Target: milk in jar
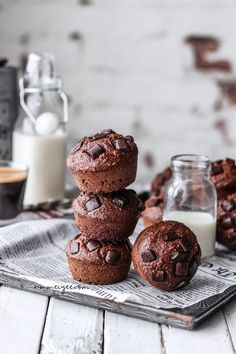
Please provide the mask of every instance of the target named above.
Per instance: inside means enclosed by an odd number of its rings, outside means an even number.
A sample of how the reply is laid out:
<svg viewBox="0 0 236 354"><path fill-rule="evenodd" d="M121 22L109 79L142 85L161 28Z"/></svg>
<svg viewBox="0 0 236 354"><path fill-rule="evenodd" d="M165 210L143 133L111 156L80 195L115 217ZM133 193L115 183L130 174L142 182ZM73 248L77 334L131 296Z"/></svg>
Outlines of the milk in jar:
<svg viewBox="0 0 236 354"><path fill-rule="evenodd" d="M195 233L202 252L202 258L213 256L215 252L216 228L217 197L215 188L210 178L211 162L209 158L204 155L186 154L172 157L171 162L172 176L166 188L164 199L164 206L163 219L176 221L184 223L187 226Z"/></svg>
<svg viewBox="0 0 236 354"><path fill-rule="evenodd" d="M14 160L23 162L30 167L26 188L24 200L24 204L36 204L40 202L43 202L50 198L63 198L64 194L65 176L65 163L66 145L67 133L60 131L50 136L39 136L27 135L16 130L13 134L13 156Z"/></svg>
<svg viewBox="0 0 236 354"><path fill-rule="evenodd" d="M202 251L202 257L212 256L215 252L216 228L216 220L211 214L203 212L193 211L173 211L168 213L164 214L164 220L173 220L178 221L183 223L187 226L194 232L197 237L197 239Z"/></svg>
<svg viewBox="0 0 236 354"><path fill-rule="evenodd" d="M63 198L64 194L65 178L65 167L68 112L67 99L63 91L61 78L57 76L54 70L54 64L51 55L47 54L40 55L31 53L28 58L25 75L20 80L20 100L23 111L13 133L13 160L25 163L29 168L29 173L26 188L24 204L35 204L46 201L51 198L56 199Z"/></svg>

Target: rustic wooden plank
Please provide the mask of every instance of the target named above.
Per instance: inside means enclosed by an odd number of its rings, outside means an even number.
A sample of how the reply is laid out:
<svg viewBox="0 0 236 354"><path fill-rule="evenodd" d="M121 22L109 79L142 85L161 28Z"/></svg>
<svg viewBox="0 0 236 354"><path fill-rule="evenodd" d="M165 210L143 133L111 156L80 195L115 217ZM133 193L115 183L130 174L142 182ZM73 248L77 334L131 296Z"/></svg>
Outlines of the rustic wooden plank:
<svg viewBox="0 0 236 354"><path fill-rule="evenodd" d="M2 286L0 289L0 342L2 353L9 354L31 354L38 353L47 309L48 301L47 297Z"/></svg>
<svg viewBox="0 0 236 354"><path fill-rule="evenodd" d="M156 324L142 320L124 316L108 312L106 312L105 317L104 342L104 354L121 354L125 353L146 354L154 354L163 353L162 349L160 331L160 326Z"/></svg>
<svg viewBox="0 0 236 354"><path fill-rule="evenodd" d="M40 354L50 354L54 353L61 354L73 354L77 353L80 354L95 353L97 354L102 353L103 341L103 311L88 307L52 298L51 297L43 336L41 346Z"/></svg>
<svg viewBox="0 0 236 354"><path fill-rule="evenodd" d="M162 325L162 331L163 345L167 354L180 354L187 353L196 354L223 353L232 354L234 353L228 329L225 320L224 315L222 311L218 311L216 314L199 327L192 331L185 330L166 326Z"/></svg>
<svg viewBox="0 0 236 354"><path fill-rule="evenodd" d="M225 306L223 310L228 327L232 342L233 347L236 354L236 302L235 300Z"/></svg>

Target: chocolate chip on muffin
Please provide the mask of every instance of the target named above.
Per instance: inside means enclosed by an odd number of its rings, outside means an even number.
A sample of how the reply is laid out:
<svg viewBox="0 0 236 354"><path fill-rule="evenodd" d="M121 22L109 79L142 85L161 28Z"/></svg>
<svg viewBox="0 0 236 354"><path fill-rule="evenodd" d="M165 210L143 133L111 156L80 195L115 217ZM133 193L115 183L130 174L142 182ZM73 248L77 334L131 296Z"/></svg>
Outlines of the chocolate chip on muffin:
<svg viewBox="0 0 236 354"><path fill-rule="evenodd" d="M90 284L112 284L121 281L127 277L131 261L131 247L129 241L115 242L92 240L87 238L82 234L73 240L69 241L66 247L66 253L71 273L75 280Z"/></svg>
<svg viewBox="0 0 236 354"><path fill-rule="evenodd" d="M168 291L179 289L188 284L196 272L200 263L201 255L201 251L195 235L186 225L175 221L163 221L159 223L151 226L140 233L133 247L132 254L132 259L136 270L142 278L157 288Z"/></svg>
<svg viewBox="0 0 236 354"><path fill-rule="evenodd" d="M86 247L89 251L93 251L99 248L100 246L101 248L101 243L97 240L90 240L86 243Z"/></svg>
<svg viewBox="0 0 236 354"><path fill-rule="evenodd" d="M104 130L103 130L97 133L93 136L93 141L101 139L106 137L112 133L113 133L115 132L111 129L106 129Z"/></svg>
<svg viewBox="0 0 236 354"><path fill-rule="evenodd" d="M70 249L71 254L75 254L79 252L79 243L75 242L73 242L72 244L71 242Z"/></svg>
<svg viewBox="0 0 236 354"><path fill-rule="evenodd" d="M84 208L89 212L96 209L100 207L101 203L99 198L98 197L94 195L95 196L93 196L89 198L88 199L84 204Z"/></svg>
<svg viewBox="0 0 236 354"><path fill-rule="evenodd" d="M217 191L217 195L219 199L226 197L227 195L236 191L236 169L235 160L230 158L226 158L225 160L218 160L213 162L212 165L211 178L215 186Z"/></svg>
<svg viewBox="0 0 236 354"><path fill-rule="evenodd" d="M122 191L117 192L113 192L112 195L111 203L115 205L120 208L123 208L129 204L129 202L127 196L125 197L124 193L125 194L124 190L123 189L123 193Z"/></svg>
<svg viewBox="0 0 236 354"><path fill-rule="evenodd" d="M85 150L85 153L94 160L96 159L102 154L106 151L105 148L100 145L96 144L92 145L89 149Z"/></svg>
<svg viewBox="0 0 236 354"><path fill-rule="evenodd" d="M67 159L67 165L81 191L95 193L105 193L115 191L124 188L130 184L135 180L137 167L137 158L138 150L133 138L130 135L125 137L116 133L110 129L104 130L92 136L83 138L78 144L70 153Z"/></svg>
<svg viewBox="0 0 236 354"><path fill-rule="evenodd" d="M131 140L130 141L134 142L134 140L133 136L129 135L123 137L127 140Z"/></svg>
<svg viewBox="0 0 236 354"><path fill-rule="evenodd" d="M108 251L105 258L105 262L108 264L115 265L117 264L120 258L120 253L116 251L112 250L110 251Z"/></svg>
<svg viewBox="0 0 236 354"><path fill-rule="evenodd" d="M219 200L218 204L217 215L218 213L217 222L217 241L230 249L235 250L236 250L236 193L231 193L233 194L228 195L225 200Z"/></svg>
<svg viewBox="0 0 236 354"><path fill-rule="evenodd" d="M103 194L95 195L90 193L88 194L83 192L73 201L73 208L76 224L84 235L92 239L98 239L98 240L106 238L108 240L123 240L127 238L132 234L143 209L143 204L134 190L124 189L119 191Z"/></svg>
<svg viewBox="0 0 236 354"><path fill-rule="evenodd" d="M116 140L114 140L112 141L112 145L113 145L115 149L120 150L126 152L130 151L129 150L129 146L125 138L120 138Z"/></svg>

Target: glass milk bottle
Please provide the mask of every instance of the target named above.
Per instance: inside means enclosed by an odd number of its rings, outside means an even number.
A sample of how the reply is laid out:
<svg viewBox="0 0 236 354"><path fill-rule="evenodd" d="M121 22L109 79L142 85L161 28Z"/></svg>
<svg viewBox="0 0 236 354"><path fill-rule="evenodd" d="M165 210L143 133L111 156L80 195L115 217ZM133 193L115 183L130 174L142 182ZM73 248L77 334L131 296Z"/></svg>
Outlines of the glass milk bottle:
<svg viewBox="0 0 236 354"><path fill-rule="evenodd" d="M210 178L210 174L211 162L207 156L201 155L178 155L171 158L172 177L167 186L164 199L164 220L173 220L181 222L187 225L196 235L202 251L202 258L214 255L215 251L216 225L216 208L217 200L215 188Z"/></svg>
<svg viewBox="0 0 236 354"><path fill-rule="evenodd" d="M50 198L54 198L58 199L64 197L65 175L65 162L67 131L68 113L68 107L67 98L63 90L61 78L55 74L53 60L50 54L39 55L32 53L28 56L25 74L19 81L20 89L20 102L24 112L17 123L13 135L13 160L24 163L29 166L29 174L26 189L24 204L35 204L46 201Z"/></svg>

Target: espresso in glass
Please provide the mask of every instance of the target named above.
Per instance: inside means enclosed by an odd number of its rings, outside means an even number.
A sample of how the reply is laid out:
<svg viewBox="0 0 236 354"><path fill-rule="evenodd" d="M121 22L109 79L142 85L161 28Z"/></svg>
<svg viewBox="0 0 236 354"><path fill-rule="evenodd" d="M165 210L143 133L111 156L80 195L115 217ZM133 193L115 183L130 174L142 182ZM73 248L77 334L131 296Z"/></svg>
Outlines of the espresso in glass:
<svg viewBox="0 0 236 354"><path fill-rule="evenodd" d="M26 183L27 179L28 169L25 165L17 163L10 161L0 161L0 219L3 220L12 219L21 213L23 206L23 202Z"/></svg>

